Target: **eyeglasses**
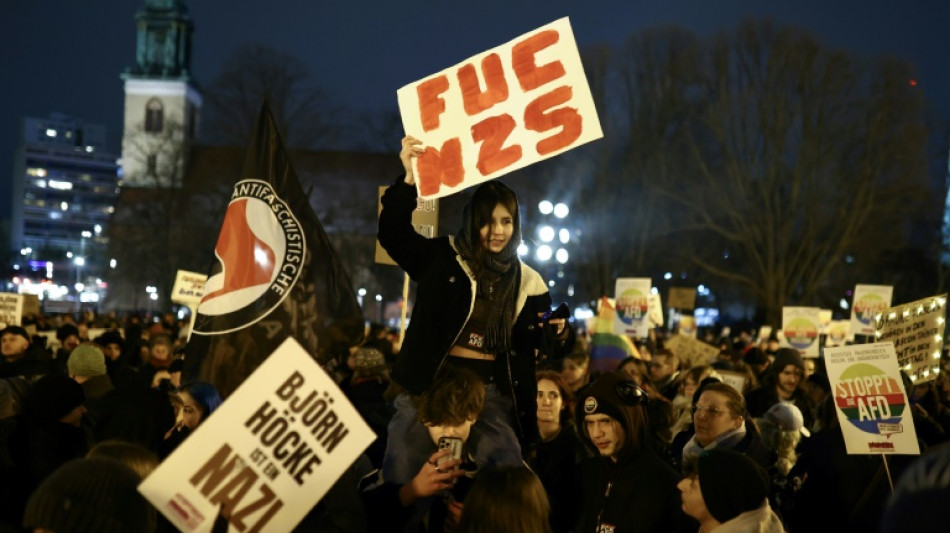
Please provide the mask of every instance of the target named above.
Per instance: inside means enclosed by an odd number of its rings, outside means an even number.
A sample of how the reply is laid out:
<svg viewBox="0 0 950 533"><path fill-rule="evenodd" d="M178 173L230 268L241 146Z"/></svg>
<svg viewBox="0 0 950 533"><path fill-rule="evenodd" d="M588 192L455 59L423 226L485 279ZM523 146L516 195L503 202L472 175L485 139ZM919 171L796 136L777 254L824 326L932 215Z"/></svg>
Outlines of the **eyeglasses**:
<svg viewBox="0 0 950 533"><path fill-rule="evenodd" d="M702 411L706 411L706 414L711 417L715 417L722 413L726 412L726 410L711 406L705 406L694 404L691 408L691 413L694 415Z"/></svg>

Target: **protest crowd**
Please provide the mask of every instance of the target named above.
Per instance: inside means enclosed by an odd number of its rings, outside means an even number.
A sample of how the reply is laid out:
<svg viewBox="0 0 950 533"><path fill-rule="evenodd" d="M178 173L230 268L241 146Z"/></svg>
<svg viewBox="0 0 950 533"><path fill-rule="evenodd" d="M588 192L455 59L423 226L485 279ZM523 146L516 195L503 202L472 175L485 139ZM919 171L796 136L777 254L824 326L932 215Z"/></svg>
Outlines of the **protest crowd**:
<svg viewBox="0 0 950 533"><path fill-rule="evenodd" d="M418 286L412 321L404 334L371 323L362 340L323 365L377 437L297 526L297 532L548 532L565 533L686 532L941 531L948 522L945 505L950 499L950 383L945 372L925 383L904 382L922 456L848 455L823 358L806 358L773 335L758 339L752 331L702 330L715 360L697 361L677 352L673 333L654 327L646 338L620 338L571 319L567 306L554 303L541 276L517 259L520 219L517 196L498 180L477 186L464 210L462 226L454 237L425 238L414 231L409 218L417 203L411 161L423 151L418 140L406 136L400 156L406 172L383 195L378 239ZM175 527L137 492L135 488L223 404L215 384L182 377L189 326L170 315L97 316L88 311L80 316L29 315L0 331L0 532L175 531ZM223 500L213 530L226 531L234 510Z"/></svg>

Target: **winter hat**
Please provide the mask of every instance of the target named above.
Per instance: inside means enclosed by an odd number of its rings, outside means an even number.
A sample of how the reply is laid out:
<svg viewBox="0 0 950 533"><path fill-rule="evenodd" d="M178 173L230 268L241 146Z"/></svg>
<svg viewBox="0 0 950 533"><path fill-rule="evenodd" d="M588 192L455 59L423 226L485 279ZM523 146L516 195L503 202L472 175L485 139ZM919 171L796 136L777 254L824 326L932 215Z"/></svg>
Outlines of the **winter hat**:
<svg viewBox="0 0 950 533"><path fill-rule="evenodd" d="M110 330L102 334L93 341L98 345L106 348L109 344L117 344L120 348L124 348L125 341L119 332L114 330Z"/></svg>
<svg viewBox="0 0 950 533"><path fill-rule="evenodd" d="M67 361L67 368L70 376L76 376L91 377L103 375L107 373L104 354L99 348L91 344L83 344L76 347L70 354Z"/></svg>
<svg viewBox="0 0 950 533"><path fill-rule="evenodd" d="M580 413L581 417L594 414L604 414L611 417L627 429L627 417L623 413L625 408L645 404L648 398L645 392L637 386L627 373L619 371L612 371L603 374L583 392Z"/></svg>
<svg viewBox="0 0 950 533"><path fill-rule="evenodd" d="M0 331L0 337L7 334L18 335L26 339L28 343L32 343L32 340L28 332L23 328L19 326L11 325Z"/></svg>
<svg viewBox="0 0 950 533"><path fill-rule="evenodd" d="M74 335L78 338L79 334L79 329L75 326L70 324L66 324L57 329L56 334L56 338L61 342L65 341L69 336Z"/></svg>
<svg viewBox="0 0 950 533"><path fill-rule="evenodd" d="M714 448L700 453L698 461L698 472L702 496L709 512L720 523L730 520L745 512L757 509L764 504L770 485L770 479L764 469L747 456L729 449Z"/></svg>
<svg viewBox="0 0 950 533"><path fill-rule="evenodd" d="M881 533L893 533L909 531L920 533L933 533L946 530L946 507L950 497L950 444L943 444L933 448L912 463L905 471L898 482L887 506L884 510Z"/></svg>
<svg viewBox="0 0 950 533"><path fill-rule="evenodd" d="M41 528L59 533L74 533L92 531L103 533L144 532L153 531L155 526L154 512L146 501L136 490L140 478L133 470L115 459L100 457L91 457L67 462L42 482L30 498L25 511L23 525L28 528Z"/></svg>
<svg viewBox="0 0 950 533"><path fill-rule="evenodd" d="M764 417L784 431L800 432L808 437L810 433L804 426L803 414L797 406L789 402L778 402L767 410Z"/></svg>
<svg viewBox="0 0 950 533"><path fill-rule="evenodd" d="M53 374L44 376L35 382L30 389L29 402L36 417L43 421L56 421L68 414L74 409L84 403L85 396L81 385L72 379L62 375Z"/></svg>
<svg viewBox="0 0 950 533"><path fill-rule="evenodd" d="M774 374L781 373L787 365L793 365L804 371L805 366L802 357L798 351L792 348L781 348L776 351L775 358L770 368Z"/></svg>

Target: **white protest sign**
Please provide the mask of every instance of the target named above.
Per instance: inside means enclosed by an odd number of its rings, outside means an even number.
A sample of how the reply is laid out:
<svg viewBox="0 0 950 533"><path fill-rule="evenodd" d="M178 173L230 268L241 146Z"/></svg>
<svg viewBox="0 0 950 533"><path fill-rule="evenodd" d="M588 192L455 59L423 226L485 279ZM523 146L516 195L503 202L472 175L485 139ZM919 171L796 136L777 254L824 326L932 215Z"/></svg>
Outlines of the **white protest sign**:
<svg viewBox="0 0 950 533"><path fill-rule="evenodd" d="M661 300L659 294L655 294L651 292L648 298L648 314L651 328L656 327L662 327L664 324L663 310Z"/></svg>
<svg viewBox="0 0 950 533"><path fill-rule="evenodd" d="M828 333L825 342L825 346L837 346L844 345L849 340L853 340L853 338L850 334L851 320L833 320L829 326Z"/></svg>
<svg viewBox="0 0 950 533"><path fill-rule="evenodd" d="M771 335L772 331L772 326L766 325L760 327L756 340L757 344L768 340Z"/></svg>
<svg viewBox="0 0 950 533"><path fill-rule="evenodd" d="M617 278L615 293L615 310L614 333L632 336L638 338L644 338L648 336L650 327L648 316L649 304L649 296L651 292L651 278Z"/></svg>
<svg viewBox="0 0 950 533"><path fill-rule="evenodd" d="M791 347L797 350L805 357L819 357L819 335L820 323L819 319L820 309L815 307L783 307L783 332L786 340Z"/></svg>
<svg viewBox="0 0 950 533"><path fill-rule="evenodd" d="M710 364L716 360L720 351L717 347L708 344L693 337L681 334L670 336L665 342L665 347L672 351L681 361L686 363L686 367L691 368L695 366Z"/></svg>
<svg viewBox="0 0 950 533"><path fill-rule="evenodd" d="M943 294L887 309L876 318L877 329L876 336L878 342L892 342L897 356L898 366L905 371L914 383L922 383L937 379L943 346L943 337L946 311L945 307L947 295Z"/></svg>
<svg viewBox="0 0 950 533"><path fill-rule="evenodd" d="M0 293L0 322L4 327L14 325L20 326L23 314L24 298L22 294L12 293Z"/></svg>
<svg viewBox="0 0 950 533"><path fill-rule="evenodd" d="M221 504L226 507L231 532L290 532L375 438L374 434L332 380L293 338L288 338L236 389L234 393L177 448L139 487L139 491L182 532L210 532Z"/></svg>
<svg viewBox="0 0 950 533"><path fill-rule="evenodd" d="M397 97L405 133L422 140L427 150L413 162L419 196L426 198L442 197L556 155L603 136L599 121L568 18L562 18L497 47L476 55L461 63L398 89Z"/></svg>
<svg viewBox="0 0 950 533"><path fill-rule="evenodd" d="M178 270L170 299L173 302L196 308L200 302L204 294L204 288L208 276L204 274L182 270Z"/></svg>
<svg viewBox="0 0 950 533"><path fill-rule="evenodd" d="M833 316L832 310L828 309L820 309L819 316L819 333L822 334L827 335L830 327Z"/></svg>
<svg viewBox="0 0 950 533"><path fill-rule="evenodd" d="M852 307L850 332L849 336L860 335L874 335L876 330L875 316L891 306L893 287L877 285L856 285L854 292Z"/></svg>
<svg viewBox="0 0 950 533"><path fill-rule="evenodd" d="M891 342L825 348L824 355L839 420L849 454L906 454L915 455L920 454L910 407L898 369L896 354Z"/></svg>
<svg viewBox="0 0 950 533"><path fill-rule="evenodd" d="M745 383L747 378L745 374L738 372L732 371L716 370L716 372L720 377L722 382L728 384L741 394L744 394Z"/></svg>

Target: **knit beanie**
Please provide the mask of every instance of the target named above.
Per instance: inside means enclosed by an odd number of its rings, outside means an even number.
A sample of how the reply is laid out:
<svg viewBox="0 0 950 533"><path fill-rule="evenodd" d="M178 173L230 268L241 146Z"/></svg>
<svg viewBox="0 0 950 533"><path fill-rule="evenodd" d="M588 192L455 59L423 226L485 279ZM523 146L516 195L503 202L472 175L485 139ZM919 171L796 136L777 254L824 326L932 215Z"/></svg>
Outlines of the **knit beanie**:
<svg viewBox="0 0 950 533"><path fill-rule="evenodd" d="M104 353L97 347L90 344L83 344L78 346L71 352L67 361L67 368L70 376L77 376L90 377L103 375L107 373Z"/></svg>
<svg viewBox="0 0 950 533"><path fill-rule="evenodd" d="M109 330L97 337L94 341L98 346L106 347L110 344L117 344L120 348L124 348L125 341L124 340L119 332L114 330Z"/></svg>
<svg viewBox="0 0 950 533"><path fill-rule="evenodd" d="M623 413L624 409L638 405L645 405L647 399L646 395L636 384L627 373L619 371L612 371L603 374L585 390L582 396L582 404L579 410L581 416L596 414L605 414L620 423L623 428L627 429L627 417Z"/></svg>
<svg viewBox="0 0 950 533"><path fill-rule="evenodd" d="M81 385L69 377L56 374L51 374L42 377L33 384L30 389L29 402L37 419L46 422L56 421L68 414L74 409L84 403L85 396Z"/></svg>
<svg viewBox="0 0 950 533"><path fill-rule="evenodd" d="M763 505L769 490L770 480L764 469L747 456L729 449L713 448L700 453L698 461L698 472L701 491L706 507L713 518L722 523L737 517L741 513L757 509Z"/></svg>
<svg viewBox="0 0 950 533"><path fill-rule="evenodd" d="M154 530L154 513L147 502L136 490L140 478L133 470L115 459L100 457L92 457L68 461L42 482L29 499L24 515L23 525L29 529L40 528L61 533L95 532L101 533L148 532Z"/></svg>
<svg viewBox="0 0 950 533"><path fill-rule="evenodd" d="M32 343L32 340L29 334L23 327L11 325L0 331L0 337L9 334L18 335L26 339L28 343Z"/></svg>
<svg viewBox="0 0 950 533"><path fill-rule="evenodd" d="M775 374L781 373L787 365L793 365L804 371L804 362L802 357L798 351L792 348L780 348L776 353L773 363L770 367L771 371Z"/></svg>

